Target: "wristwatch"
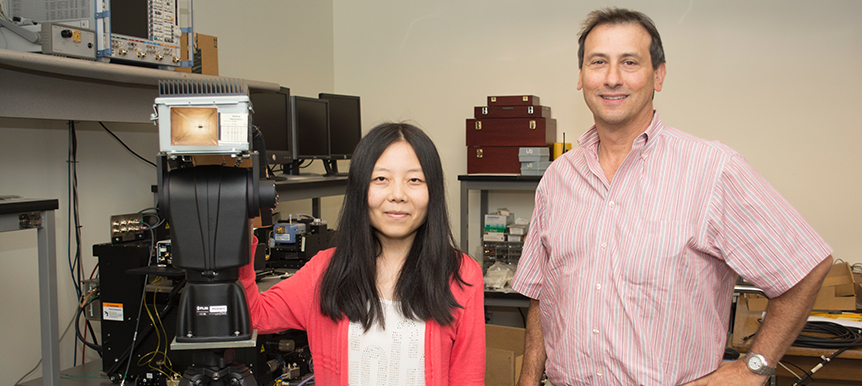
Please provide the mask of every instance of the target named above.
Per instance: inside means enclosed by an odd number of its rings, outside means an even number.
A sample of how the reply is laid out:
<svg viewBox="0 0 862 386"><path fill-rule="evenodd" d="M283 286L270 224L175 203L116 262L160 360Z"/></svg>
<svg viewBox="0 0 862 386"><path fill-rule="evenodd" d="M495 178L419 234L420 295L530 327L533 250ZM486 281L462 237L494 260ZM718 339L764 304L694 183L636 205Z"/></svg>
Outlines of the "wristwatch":
<svg viewBox="0 0 862 386"><path fill-rule="evenodd" d="M746 355L745 360L748 370L756 374L770 376L775 373L775 367L769 367L769 366L764 356L751 352Z"/></svg>

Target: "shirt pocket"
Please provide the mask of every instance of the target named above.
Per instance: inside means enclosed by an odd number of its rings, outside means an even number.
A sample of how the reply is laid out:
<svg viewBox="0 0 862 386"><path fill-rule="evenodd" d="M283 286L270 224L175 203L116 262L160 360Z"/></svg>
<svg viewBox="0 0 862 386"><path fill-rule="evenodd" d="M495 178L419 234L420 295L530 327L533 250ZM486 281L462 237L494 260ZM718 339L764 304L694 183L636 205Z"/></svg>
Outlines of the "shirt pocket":
<svg viewBox="0 0 862 386"><path fill-rule="evenodd" d="M680 278L679 269L685 266L684 253L687 238L683 231L682 221L653 221L637 220L635 228L620 235L621 245L621 252L615 260L618 276L616 280L622 290L624 304L635 315L648 320L669 311L665 309L671 301L672 291L675 281Z"/></svg>
<svg viewBox="0 0 862 386"><path fill-rule="evenodd" d="M582 238L577 236L584 230L577 226L577 224L569 224L575 226L559 226L551 229L543 240L543 245L548 253L546 269L548 274L557 274L566 271L570 265L576 264L576 258L577 254L575 248L577 241Z"/></svg>

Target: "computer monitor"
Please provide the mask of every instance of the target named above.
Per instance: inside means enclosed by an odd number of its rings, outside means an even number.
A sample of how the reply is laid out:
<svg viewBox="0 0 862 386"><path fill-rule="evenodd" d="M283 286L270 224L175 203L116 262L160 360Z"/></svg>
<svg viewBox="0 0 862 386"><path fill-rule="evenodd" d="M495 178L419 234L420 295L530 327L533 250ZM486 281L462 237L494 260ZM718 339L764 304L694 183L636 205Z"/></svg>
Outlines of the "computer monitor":
<svg viewBox="0 0 862 386"><path fill-rule="evenodd" d="M290 127L291 123L289 105L290 89L282 87L278 92L254 93L250 95L251 106L253 110L252 123L259 128L264 137L267 161L271 165L282 165L289 164L293 159L293 148Z"/></svg>
<svg viewBox="0 0 862 386"><path fill-rule="evenodd" d="M319 93L319 99L329 100L330 133L330 156L332 160L345 159L351 159L354 150L362 136L360 108L360 97L355 96L323 93Z"/></svg>
<svg viewBox="0 0 862 386"><path fill-rule="evenodd" d="M290 96L291 114L291 131L294 149L294 160L321 159L328 160L330 156L329 143L329 101L321 99L297 96Z"/></svg>

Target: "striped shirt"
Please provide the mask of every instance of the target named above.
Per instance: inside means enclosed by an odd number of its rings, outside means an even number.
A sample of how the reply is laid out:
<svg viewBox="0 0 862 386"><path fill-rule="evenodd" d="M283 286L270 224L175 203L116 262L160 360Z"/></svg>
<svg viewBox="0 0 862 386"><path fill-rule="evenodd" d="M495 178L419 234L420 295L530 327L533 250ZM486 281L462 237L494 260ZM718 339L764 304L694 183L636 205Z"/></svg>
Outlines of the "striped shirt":
<svg viewBox="0 0 862 386"><path fill-rule="evenodd" d="M647 130L634 140L632 149L609 184L598 161L598 137L595 126L578 139L580 146L553 162L538 186L533 217L513 286L520 293L539 301L547 359L546 372L554 385L676 385L694 380L718 368L727 340L730 301L737 273L760 287L770 298L786 292L832 251L798 212L737 153L719 142L707 141L663 125L657 112Z"/></svg>

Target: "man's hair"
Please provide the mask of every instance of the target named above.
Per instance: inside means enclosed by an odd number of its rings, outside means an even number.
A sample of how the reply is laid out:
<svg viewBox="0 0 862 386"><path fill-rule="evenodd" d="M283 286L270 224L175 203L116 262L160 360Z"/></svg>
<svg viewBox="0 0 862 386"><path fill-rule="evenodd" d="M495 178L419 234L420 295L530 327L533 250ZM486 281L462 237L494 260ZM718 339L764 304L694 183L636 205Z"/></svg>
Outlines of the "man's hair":
<svg viewBox="0 0 862 386"><path fill-rule="evenodd" d="M584 46L587 35L597 26L607 24L619 24L636 23L640 25L648 32L651 37L650 52L653 70L655 69L662 63L666 63L663 47L659 33L652 20L643 13L626 9L616 8L606 8L591 12L584 21L578 38L579 46L578 54L579 64L579 69L582 69L584 58Z"/></svg>

